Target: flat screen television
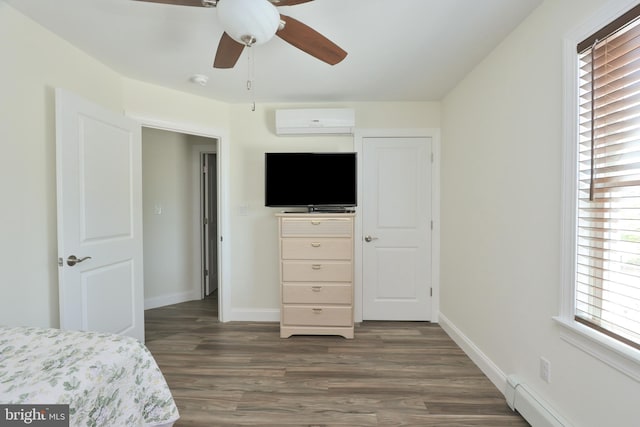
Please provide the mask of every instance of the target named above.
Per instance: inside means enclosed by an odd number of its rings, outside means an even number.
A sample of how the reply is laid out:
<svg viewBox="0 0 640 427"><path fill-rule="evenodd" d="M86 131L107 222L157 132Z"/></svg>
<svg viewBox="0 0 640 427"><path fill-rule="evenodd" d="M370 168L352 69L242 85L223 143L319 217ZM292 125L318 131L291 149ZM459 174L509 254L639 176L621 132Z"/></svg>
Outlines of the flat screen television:
<svg viewBox="0 0 640 427"><path fill-rule="evenodd" d="M341 209L357 206L357 154L352 152L338 153L323 153L295 152L293 153L265 153L265 206L272 207L289 207L294 208L305 207L309 210L324 210Z"/></svg>

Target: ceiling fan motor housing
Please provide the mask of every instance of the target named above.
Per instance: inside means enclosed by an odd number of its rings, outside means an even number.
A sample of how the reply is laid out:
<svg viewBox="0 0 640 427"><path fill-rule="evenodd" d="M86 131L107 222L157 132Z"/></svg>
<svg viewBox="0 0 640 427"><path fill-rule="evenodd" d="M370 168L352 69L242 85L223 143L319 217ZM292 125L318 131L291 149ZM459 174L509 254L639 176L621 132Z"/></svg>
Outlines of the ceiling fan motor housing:
<svg viewBox="0 0 640 427"><path fill-rule="evenodd" d="M262 44L268 42L275 34L280 24L280 15L275 6L267 0L218 0L217 5L217 11L220 22L225 32L233 39L239 43L250 46Z"/></svg>

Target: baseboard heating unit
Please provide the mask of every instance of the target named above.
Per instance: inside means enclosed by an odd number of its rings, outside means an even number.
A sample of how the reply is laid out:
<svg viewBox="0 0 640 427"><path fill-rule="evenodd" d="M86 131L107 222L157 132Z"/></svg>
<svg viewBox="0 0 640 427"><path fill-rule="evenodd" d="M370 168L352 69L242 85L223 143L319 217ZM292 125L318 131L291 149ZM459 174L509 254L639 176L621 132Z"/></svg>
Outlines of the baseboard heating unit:
<svg viewBox="0 0 640 427"><path fill-rule="evenodd" d="M560 417L547 403L538 396L524 383L515 375L511 375L507 377L507 382L505 396L508 404L511 409L520 413L525 420L533 427L571 427L571 425Z"/></svg>

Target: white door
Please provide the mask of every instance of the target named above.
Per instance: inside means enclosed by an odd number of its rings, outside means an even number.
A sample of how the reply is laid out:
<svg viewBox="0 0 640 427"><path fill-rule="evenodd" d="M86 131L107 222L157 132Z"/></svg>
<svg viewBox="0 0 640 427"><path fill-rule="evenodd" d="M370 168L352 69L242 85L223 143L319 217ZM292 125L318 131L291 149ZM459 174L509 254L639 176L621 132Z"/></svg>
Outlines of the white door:
<svg viewBox="0 0 640 427"><path fill-rule="evenodd" d="M144 312L143 291L141 175L141 126L121 115L102 108L63 90L56 89L56 128L59 282L60 324L62 329L89 330L129 335L144 342ZM73 257L79 259L74 264Z"/></svg>
<svg viewBox="0 0 640 427"><path fill-rule="evenodd" d="M363 241L363 320L406 320L423 321L431 318L431 138L368 138L363 138L363 175L363 204L362 209Z"/></svg>

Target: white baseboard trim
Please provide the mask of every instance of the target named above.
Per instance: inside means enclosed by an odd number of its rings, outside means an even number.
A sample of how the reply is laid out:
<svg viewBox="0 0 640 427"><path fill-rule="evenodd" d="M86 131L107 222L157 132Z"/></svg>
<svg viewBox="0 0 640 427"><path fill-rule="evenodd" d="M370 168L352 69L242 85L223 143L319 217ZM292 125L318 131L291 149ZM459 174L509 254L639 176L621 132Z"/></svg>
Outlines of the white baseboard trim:
<svg viewBox="0 0 640 427"><path fill-rule="evenodd" d="M225 321L240 321L263 322L280 322L280 310L276 309L233 308L227 312L227 316Z"/></svg>
<svg viewBox="0 0 640 427"><path fill-rule="evenodd" d="M509 406L512 410L517 410L532 426L539 427L571 427L568 421L560 415L543 399L516 375L511 375L507 377L506 399Z"/></svg>
<svg viewBox="0 0 640 427"><path fill-rule="evenodd" d="M146 310L189 301L197 300L201 299L201 294L199 289L197 290L187 291L176 293L158 296L157 297L145 298L144 303L144 309Z"/></svg>
<svg viewBox="0 0 640 427"><path fill-rule="evenodd" d="M536 427L570 427L570 423L565 420L545 401L537 395L535 391L527 385L521 382L517 375L508 376L461 331L444 315L440 313L439 318L440 326L481 370L504 396L511 409L515 409L532 425ZM516 391L519 387L519 400Z"/></svg>
<svg viewBox="0 0 640 427"><path fill-rule="evenodd" d="M507 375L499 369L497 365L488 357L463 333L444 315L440 312L439 317L439 323L442 328L453 340L469 357L504 395L505 393L507 382L506 383Z"/></svg>

